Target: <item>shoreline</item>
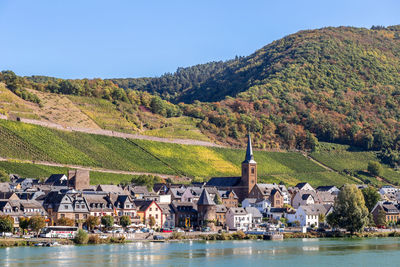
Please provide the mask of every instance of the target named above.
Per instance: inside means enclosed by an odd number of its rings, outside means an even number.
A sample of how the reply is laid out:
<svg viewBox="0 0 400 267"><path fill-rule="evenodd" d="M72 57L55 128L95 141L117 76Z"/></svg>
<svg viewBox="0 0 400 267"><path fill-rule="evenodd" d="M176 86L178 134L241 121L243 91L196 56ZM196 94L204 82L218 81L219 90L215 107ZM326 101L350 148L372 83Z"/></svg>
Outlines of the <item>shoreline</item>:
<svg viewBox="0 0 400 267"><path fill-rule="evenodd" d="M51 239L43 238L30 240L15 238L4 238L0 239L0 248L17 247L32 247L39 243L46 243L57 242L61 245L76 245L74 246L91 245L118 244L139 243L147 243L151 242L160 243L178 242L185 241L228 241L251 240L258 240L271 241L269 240L265 240L263 235L242 234L238 233L228 234L223 233L221 234L214 234L194 236L186 237L182 235L160 240L146 239L139 239L127 240L122 238L114 239L98 240L94 242L89 242L86 244L77 244L71 239ZM315 233L283 233L283 240L294 239L304 239L302 238L311 239L324 238L328 239L333 238L377 238L400 237L400 232L392 231L390 232L370 232L356 233L352 235L348 233L337 232Z"/></svg>

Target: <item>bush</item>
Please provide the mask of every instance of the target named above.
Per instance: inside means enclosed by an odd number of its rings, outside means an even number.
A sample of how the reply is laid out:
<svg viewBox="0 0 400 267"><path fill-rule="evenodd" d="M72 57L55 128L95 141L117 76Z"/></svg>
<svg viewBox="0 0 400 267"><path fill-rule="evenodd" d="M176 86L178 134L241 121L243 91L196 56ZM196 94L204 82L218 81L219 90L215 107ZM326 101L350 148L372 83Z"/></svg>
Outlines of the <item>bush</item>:
<svg viewBox="0 0 400 267"><path fill-rule="evenodd" d="M380 163L375 161L371 161L369 162L368 163L368 172L373 176L381 176L383 172L383 169Z"/></svg>
<svg viewBox="0 0 400 267"><path fill-rule="evenodd" d="M91 244L97 244L101 243L101 240L99 236L97 235L89 235L88 243Z"/></svg>
<svg viewBox="0 0 400 267"><path fill-rule="evenodd" d="M77 244L87 244L88 242L89 238L88 234L84 231L85 230L79 229L77 234L76 235L74 239L74 242Z"/></svg>

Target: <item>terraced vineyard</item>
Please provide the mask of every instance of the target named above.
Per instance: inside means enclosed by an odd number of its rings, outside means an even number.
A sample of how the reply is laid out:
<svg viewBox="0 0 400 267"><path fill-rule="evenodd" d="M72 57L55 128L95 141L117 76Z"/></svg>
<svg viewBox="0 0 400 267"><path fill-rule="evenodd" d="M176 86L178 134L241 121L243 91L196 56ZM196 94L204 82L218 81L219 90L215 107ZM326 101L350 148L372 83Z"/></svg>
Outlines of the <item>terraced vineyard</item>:
<svg viewBox="0 0 400 267"><path fill-rule="evenodd" d="M311 153L312 158L313 158L327 166L339 172L344 172L351 173L367 183L371 183L377 186L389 183L394 184L400 184L400 172L396 171L388 166L383 165L384 171L381 178L372 177L366 172L369 161L379 161L375 152L371 151L354 151L354 149L349 146L345 145L322 143L321 150L318 152Z"/></svg>

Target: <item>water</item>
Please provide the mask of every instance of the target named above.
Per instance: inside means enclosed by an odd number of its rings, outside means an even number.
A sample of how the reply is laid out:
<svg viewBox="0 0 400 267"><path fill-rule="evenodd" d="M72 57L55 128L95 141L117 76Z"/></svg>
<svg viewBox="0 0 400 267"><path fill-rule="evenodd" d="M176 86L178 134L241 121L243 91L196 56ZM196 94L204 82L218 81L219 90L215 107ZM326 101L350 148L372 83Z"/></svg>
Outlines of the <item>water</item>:
<svg viewBox="0 0 400 267"><path fill-rule="evenodd" d="M131 266L231 266L240 266L244 267L257 266L293 266L298 267L309 266L382 266L386 265L395 266L400 265L400 238L380 238L378 239L296 239L281 241L221 241L199 242L145 243L135 243L120 245L67 246L53 247L20 247L0 249L0 266Z"/></svg>

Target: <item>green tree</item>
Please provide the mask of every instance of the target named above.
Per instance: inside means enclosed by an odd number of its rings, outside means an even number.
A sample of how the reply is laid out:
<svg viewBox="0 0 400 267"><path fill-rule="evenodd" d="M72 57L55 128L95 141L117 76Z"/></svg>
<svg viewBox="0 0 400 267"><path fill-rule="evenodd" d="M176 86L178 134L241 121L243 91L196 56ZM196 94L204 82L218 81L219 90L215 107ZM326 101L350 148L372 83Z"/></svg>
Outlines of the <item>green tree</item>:
<svg viewBox="0 0 400 267"><path fill-rule="evenodd" d="M358 189L356 185L349 185L344 185L337 198L334 204L334 209L332 213L328 217L328 223L333 227L337 226L343 228L347 229L352 234L357 231L361 231L368 222L368 217L369 213L367 208L365 204L364 198L362 192Z"/></svg>
<svg viewBox="0 0 400 267"><path fill-rule="evenodd" d="M0 169L0 182L8 182L10 181L9 176L4 170Z"/></svg>
<svg viewBox="0 0 400 267"><path fill-rule="evenodd" d="M81 229L80 228L74 238L74 242L77 244L87 244L89 239L88 233Z"/></svg>
<svg viewBox="0 0 400 267"><path fill-rule="evenodd" d="M150 228L154 228L152 227L155 226L156 222L154 217L152 216L150 216L149 219L149 224Z"/></svg>
<svg viewBox="0 0 400 267"><path fill-rule="evenodd" d="M110 215L106 215L101 218L101 224L102 224L107 228L111 228L114 224L114 217Z"/></svg>
<svg viewBox="0 0 400 267"><path fill-rule="evenodd" d="M384 210L380 209L378 212L377 218L376 221L377 226L385 226L387 224L386 217L386 212L385 214Z"/></svg>
<svg viewBox="0 0 400 267"><path fill-rule="evenodd" d="M377 191L377 190L370 186L369 186L366 188L362 189L362 193L364 197L366 207L368 208L369 212L371 212L374 207L380 199L380 195Z"/></svg>
<svg viewBox="0 0 400 267"><path fill-rule="evenodd" d="M380 163L375 161L371 161L369 162L368 163L368 172L373 176L381 176L383 171L383 169Z"/></svg>
<svg viewBox="0 0 400 267"><path fill-rule="evenodd" d="M216 193L214 199L215 204L217 205L221 205L222 203L221 197L220 197L218 193Z"/></svg>
<svg viewBox="0 0 400 267"><path fill-rule="evenodd" d="M10 216L8 215L1 215L0 218L0 232L12 232L13 230L14 223L14 219Z"/></svg>
<svg viewBox="0 0 400 267"><path fill-rule="evenodd" d="M69 218L63 217L64 218L59 218L56 223L59 226L74 226L75 224L75 220Z"/></svg>
<svg viewBox="0 0 400 267"><path fill-rule="evenodd" d="M100 222L99 217L96 217L91 215L86 219L85 223L88 229L89 230L93 230L94 228L95 227L100 224Z"/></svg>
<svg viewBox="0 0 400 267"><path fill-rule="evenodd" d="M120 219L120 225L125 228L129 225L131 224L131 220L129 216L125 215L123 216L121 216Z"/></svg>
<svg viewBox="0 0 400 267"><path fill-rule="evenodd" d="M22 234L26 233L25 232L29 227L30 222L29 218L25 217L20 217L19 220L19 226L22 230Z"/></svg>
<svg viewBox="0 0 400 267"><path fill-rule="evenodd" d="M46 223L45 222L45 218L41 216L34 216L30 218L29 222L29 226L33 231L37 233L37 237L38 236L40 231L44 226L45 228Z"/></svg>

